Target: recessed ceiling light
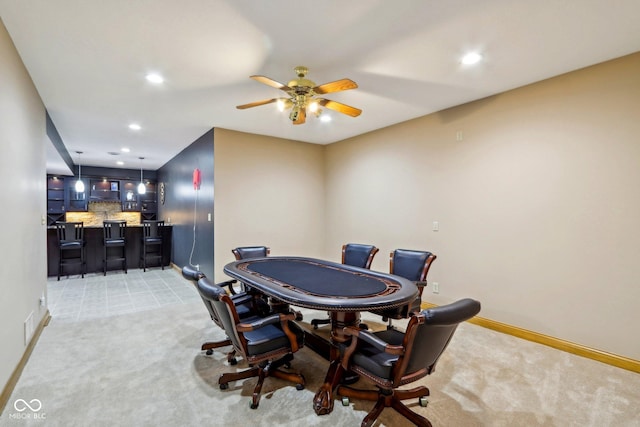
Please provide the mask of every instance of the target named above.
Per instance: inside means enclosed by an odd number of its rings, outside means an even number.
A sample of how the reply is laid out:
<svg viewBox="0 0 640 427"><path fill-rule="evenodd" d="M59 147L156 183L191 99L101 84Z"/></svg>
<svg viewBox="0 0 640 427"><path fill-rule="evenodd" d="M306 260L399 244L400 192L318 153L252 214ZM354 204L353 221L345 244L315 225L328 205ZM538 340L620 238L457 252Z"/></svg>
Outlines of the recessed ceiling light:
<svg viewBox="0 0 640 427"><path fill-rule="evenodd" d="M464 55L461 60L462 64L468 65L472 65L477 63L482 60L482 55L476 52L471 52Z"/></svg>
<svg viewBox="0 0 640 427"><path fill-rule="evenodd" d="M122 166L120 165L124 165L124 162L122 161L117 161L116 164Z"/></svg>
<svg viewBox="0 0 640 427"><path fill-rule="evenodd" d="M131 152L130 151L130 149L126 147L122 147L124 148L121 148L121 151L125 153Z"/></svg>
<svg viewBox="0 0 640 427"><path fill-rule="evenodd" d="M152 83L156 84L160 84L164 82L164 78L159 74L155 73L150 73L145 76L146 80Z"/></svg>
<svg viewBox="0 0 640 427"><path fill-rule="evenodd" d="M331 120L331 116L324 114L320 116L320 120L323 122L330 122Z"/></svg>
<svg viewBox="0 0 640 427"><path fill-rule="evenodd" d="M139 124L135 123L131 123L129 126L130 129L133 130L138 131L136 130L141 130L141 126Z"/></svg>

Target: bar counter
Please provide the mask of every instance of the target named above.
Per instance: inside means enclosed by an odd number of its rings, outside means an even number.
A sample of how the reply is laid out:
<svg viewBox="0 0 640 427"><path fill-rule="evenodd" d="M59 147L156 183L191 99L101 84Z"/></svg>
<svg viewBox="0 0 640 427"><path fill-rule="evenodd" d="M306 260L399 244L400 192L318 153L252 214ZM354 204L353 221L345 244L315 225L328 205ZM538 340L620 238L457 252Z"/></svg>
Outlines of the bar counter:
<svg viewBox="0 0 640 427"><path fill-rule="evenodd" d="M103 256L103 228L99 226L84 226L86 269L85 273L102 272L103 268L102 260ZM136 269L140 267L142 225L128 225L125 236L126 242L127 269ZM47 231L47 252L48 276L57 276L59 255L57 233L55 227L49 227ZM171 247L172 225L165 225L162 230L163 244L163 265L169 266L171 258ZM80 275L80 265L64 265L62 276ZM110 270L121 271L121 263L114 261L107 265L107 275ZM159 265L156 263L147 263L147 268Z"/></svg>

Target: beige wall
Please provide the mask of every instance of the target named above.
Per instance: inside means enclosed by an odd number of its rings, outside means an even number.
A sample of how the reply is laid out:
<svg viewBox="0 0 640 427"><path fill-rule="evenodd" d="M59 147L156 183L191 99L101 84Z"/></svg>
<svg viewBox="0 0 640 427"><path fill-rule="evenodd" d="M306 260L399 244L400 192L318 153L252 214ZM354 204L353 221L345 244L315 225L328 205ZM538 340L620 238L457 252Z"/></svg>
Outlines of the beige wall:
<svg viewBox="0 0 640 427"><path fill-rule="evenodd" d="M227 280L222 271L225 264L234 260L231 249L240 246L263 245L270 246L272 255L284 255L321 256L324 243L324 195L323 146L308 144L220 129L216 129L214 135L214 178L215 194L214 219L215 235L214 244L216 280Z"/></svg>
<svg viewBox="0 0 640 427"><path fill-rule="evenodd" d="M45 110L37 92L3 24L0 19L0 146L3 153L0 157L0 198L5 206L0 211L0 222L2 226L2 239L0 243L0 259L2 263L0 270L0 389L4 387L25 351L24 332L24 322L33 311L33 322L36 327L45 314L47 309L39 306L39 299L46 290L46 227L40 223L42 216L46 213Z"/></svg>
<svg viewBox="0 0 640 427"><path fill-rule="evenodd" d="M377 270L388 271L388 253L395 248L427 249L438 255L428 278L441 284L439 295L427 288L422 300L442 304L467 296L479 299L484 306L481 316L640 361L640 342L635 337L640 315L636 302L640 300L640 200L637 189L640 178L640 57L639 53L323 147L265 137L218 130L215 138L216 271L231 259L228 249L245 244L270 244L275 255L300 254L339 260L339 247L346 242L373 243L381 249L372 267ZM439 221L439 231L432 231L433 221Z"/></svg>
<svg viewBox="0 0 640 427"><path fill-rule="evenodd" d="M640 341L636 338L640 315L636 302L640 301L640 199L640 53L581 70L324 147L216 129L215 139L215 240L217 280L224 264L231 260L230 247L268 243L276 255L298 254L338 260L341 245L346 242L373 243L381 249L372 268L388 272L388 253L395 248L427 249L438 255L428 279L440 283L439 295L427 288L422 300L442 304L467 296L481 300L484 317L640 361ZM433 221L439 221L439 231L432 231Z"/></svg>
<svg viewBox="0 0 640 427"><path fill-rule="evenodd" d="M336 252L344 241L371 243L382 249L372 268L387 271L389 250L400 247L431 250L438 255L428 278L439 283L441 292L436 295L428 287L422 300L442 304L467 296L476 298L484 304L481 316L606 351L640 360L640 341L636 338L640 315L637 305L640 300L640 202L640 57L639 53L331 145L326 147L327 251ZM432 221L439 221L439 231L432 231ZM456 141L457 132L462 132L462 141Z"/></svg>

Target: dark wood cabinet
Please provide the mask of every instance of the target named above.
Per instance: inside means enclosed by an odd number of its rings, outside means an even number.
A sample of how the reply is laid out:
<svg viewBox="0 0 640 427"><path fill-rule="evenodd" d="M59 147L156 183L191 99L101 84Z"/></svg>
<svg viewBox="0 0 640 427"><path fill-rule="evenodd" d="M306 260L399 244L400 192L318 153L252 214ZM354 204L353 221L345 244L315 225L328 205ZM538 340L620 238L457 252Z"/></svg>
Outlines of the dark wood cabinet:
<svg viewBox="0 0 640 427"><path fill-rule="evenodd" d="M108 180L104 179L102 180L90 179L90 201L120 201L120 180Z"/></svg>
<svg viewBox="0 0 640 427"><path fill-rule="evenodd" d="M137 191L137 182L131 181L121 181L121 196L122 210L126 212L136 211L140 211L139 204L139 197Z"/></svg>
<svg viewBox="0 0 640 427"><path fill-rule="evenodd" d="M51 176L47 176L47 225L52 225L59 221L63 221L65 218L65 189L64 184L65 180L63 177Z"/></svg>
<svg viewBox="0 0 640 427"><path fill-rule="evenodd" d="M82 178L85 188L85 192L76 192L75 185L78 179L72 178L66 178L64 186L65 188L65 210L68 212L80 212L87 211L88 207L88 203L87 190L90 182L85 178Z"/></svg>
<svg viewBox="0 0 640 427"><path fill-rule="evenodd" d="M143 220L153 220L157 219L157 186L155 182L146 182L146 192L139 195L141 218Z"/></svg>
<svg viewBox="0 0 640 427"><path fill-rule="evenodd" d="M138 187L139 181L128 180L113 178L93 178L83 176L82 180L85 185L85 192L78 192L74 189L78 178L72 177L60 177L49 175L47 179L47 224L52 225L57 221L64 221L66 212L88 212L88 202L98 202L115 201L121 203L123 212L141 212L141 220L157 220L157 184L153 181L145 181L146 194L138 194Z"/></svg>

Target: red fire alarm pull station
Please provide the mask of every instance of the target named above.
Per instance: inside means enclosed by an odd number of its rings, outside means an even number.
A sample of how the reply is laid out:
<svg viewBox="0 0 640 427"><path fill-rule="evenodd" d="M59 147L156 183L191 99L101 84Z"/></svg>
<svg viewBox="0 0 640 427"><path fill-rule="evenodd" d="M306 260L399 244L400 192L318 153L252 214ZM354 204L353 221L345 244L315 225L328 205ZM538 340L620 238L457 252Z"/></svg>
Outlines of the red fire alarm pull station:
<svg viewBox="0 0 640 427"><path fill-rule="evenodd" d="M194 190L199 190L201 185L201 172L197 167L193 172L193 180Z"/></svg>

